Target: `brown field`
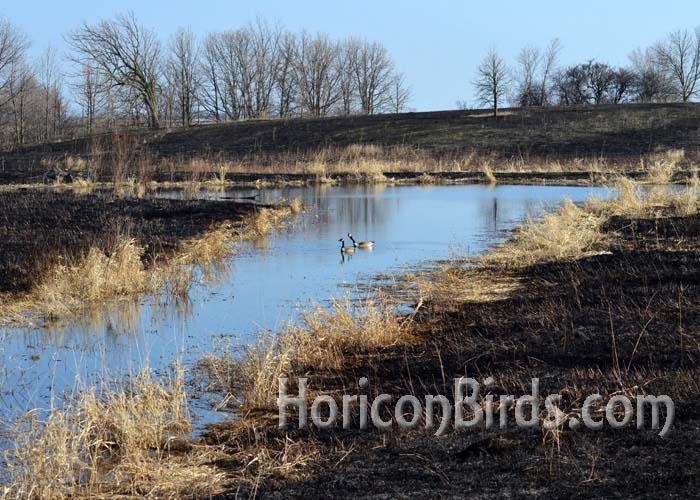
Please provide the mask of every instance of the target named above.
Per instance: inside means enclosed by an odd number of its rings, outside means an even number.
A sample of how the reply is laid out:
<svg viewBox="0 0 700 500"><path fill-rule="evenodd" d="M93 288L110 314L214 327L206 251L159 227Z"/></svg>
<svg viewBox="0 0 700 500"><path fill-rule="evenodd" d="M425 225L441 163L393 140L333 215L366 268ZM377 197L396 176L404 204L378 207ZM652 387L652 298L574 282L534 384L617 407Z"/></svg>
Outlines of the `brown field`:
<svg viewBox="0 0 700 500"><path fill-rule="evenodd" d="M658 172L653 155L669 150L683 150L676 174L681 177L696 163L700 141L696 132L700 106L696 104L636 104L623 106L596 106L513 110L495 119L478 111L453 111L309 119L265 120L200 126L154 132L139 130L24 147L0 153L0 184L28 184L55 181L54 168L70 174L69 180L122 183L132 179L142 182L318 182L334 176L343 181L382 182L387 178L415 178L415 174L438 172L448 177L479 174L481 181L489 179L487 172L516 174L499 181L518 181L518 175L537 173L536 179L573 180L580 176L620 173L637 175Z"/></svg>
<svg viewBox="0 0 700 500"><path fill-rule="evenodd" d="M47 420L16 429L18 448L10 454L12 477L3 495L41 498L150 496L168 498L351 498L528 496L539 497L693 497L700 484L691 464L700 457L699 357L700 353L700 226L697 170L699 106L674 104L517 111L496 119L467 112L424 113L315 120L261 121L68 142L3 153L0 183L38 183L57 165L80 187L145 188L159 184L222 185L232 182L387 182L390 176L415 182L618 182L621 196L610 202L592 200L582 207L568 203L558 212L516 230L509 241L476 260L456 259L396 280L400 285L361 303L342 302L307 312L302 322L239 352L221 351L205 356L196 371L237 413L231 421L211 427L201 439L187 438L186 393L177 375L167 384L141 377L133 386L112 390L95 399L94 388L85 388L66 409L55 409ZM124 199L98 189L96 193L10 188L0 193L0 279L6 312L17 297L52 304L50 298L98 301L113 295L151 291L159 264L211 262L222 257L235 239L257 239L279 224L282 217L302 210L298 202L279 212L251 205L217 202ZM359 431L354 410L351 429L305 430L277 427L277 376L291 377L308 377L312 394L356 394L358 378L369 377L368 394L452 395L452 379L462 376L493 377L490 395L526 394L532 377L539 377L541 394L560 393L564 413L576 417L587 394L639 396L667 394L676 402L676 423L665 439L652 429L516 429L510 409L508 429L452 431L439 438L430 430ZM653 184L681 181L689 185L676 194L660 187L639 198L634 181ZM413 297L413 313L397 315L392 306L398 297ZM42 310L49 317L62 314L56 307ZM157 286L168 278L157 274Z"/></svg>
<svg viewBox="0 0 700 500"><path fill-rule="evenodd" d="M206 265L231 253L235 241L259 239L277 226L283 216L300 211L298 202L292 207L273 208L253 203L224 201L149 199L115 196L111 194L82 194L71 191L39 190L9 190L0 195L0 323L22 323L37 315L45 320L52 320L78 313L85 304L121 296L157 291L163 287L176 294L187 292L190 276L185 265Z"/></svg>
<svg viewBox="0 0 700 500"><path fill-rule="evenodd" d="M699 485L691 464L698 455L700 408L695 400L699 392L697 359L700 352L700 276L693 264L700 256L700 221L696 211L698 190L691 188L685 193L656 192L643 200L623 196L613 203L592 202L583 208L565 206L560 213L523 229L510 241L468 267L455 260L423 277L412 277L418 302L415 314L405 317L386 316L376 303L362 318L348 321L345 307L312 313L303 329L286 332L277 341L253 348L241 362L226 356L207 360L206 367L229 390L244 397L240 421L213 427L206 441L227 447L232 459L218 462L233 480L231 491L216 498L256 495L260 498L352 498L525 496L539 498L692 496ZM460 376L495 377L490 394L528 394L531 377L539 377L541 394L562 394L562 410L576 416L587 394L616 395L668 394L676 403L676 421L669 435L662 439L652 428L615 430L517 429L512 421L508 429L452 431L439 438L420 428L410 431L359 431L356 411L351 429L302 430L276 428L276 375L307 376L313 394L357 394L356 381L366 375L371 382L366 394L452 395L452 379ZM382 340L361 333L383 331ZM242 467L255 456L255 466Z"/></svg>

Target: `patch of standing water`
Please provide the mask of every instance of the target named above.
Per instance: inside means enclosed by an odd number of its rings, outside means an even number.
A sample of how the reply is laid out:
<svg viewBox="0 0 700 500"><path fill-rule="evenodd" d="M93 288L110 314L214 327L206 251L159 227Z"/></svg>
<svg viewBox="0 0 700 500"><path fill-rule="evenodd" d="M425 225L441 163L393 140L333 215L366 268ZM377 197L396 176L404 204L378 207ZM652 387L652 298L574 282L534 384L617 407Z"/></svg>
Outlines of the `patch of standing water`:
<svg viewBox="0 0 700 500"><path fill-rule="evenodd" d="M237 198L257 193L259 203L299 198L308 210L288 230L271 235L264 245L246 247L223 266L214 267L210 283L194 285L188 303L175 303L162 296L112 302L73 323L52 330L34 329L0 330L0 420L8 422L31 408L47 408L52 390L57 394L72 391L77 377L88 384L93 377L113 378L139 371L146 359L152 369L163 370L178 357L189 368L223 336L240 345L252 342L261 331L276 331L314 300L322 304L334 297L341 297L375 275L408 270L428 260L449 258L453 251L474 255L506 237L504 232L528 217L535 217L561 203L565 196L578 203L591 196L607 197L611 191L601 188L541 186L321 186L262 190L202 191L195 196L209 198ZM338 240L351 231L358 241L368 239L376 241L372 251L359 250L350 258L341 256ZM193 401L197 423L201 424L217 419L208 401ZM158 196L180 197L182 192L166 192Z"/></svg>

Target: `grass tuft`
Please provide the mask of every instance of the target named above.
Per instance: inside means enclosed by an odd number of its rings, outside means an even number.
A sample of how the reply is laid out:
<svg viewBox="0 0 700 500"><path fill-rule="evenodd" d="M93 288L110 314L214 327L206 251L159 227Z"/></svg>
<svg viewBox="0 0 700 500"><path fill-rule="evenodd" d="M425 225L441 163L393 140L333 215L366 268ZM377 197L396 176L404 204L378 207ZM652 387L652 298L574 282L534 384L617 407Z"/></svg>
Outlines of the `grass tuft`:
<svg viewBox="0 0 700 500"><path fill-rule="evenodd" d="M153 379L148 366L124 384L112 388L106 382L78 390L64 405L51 407L43 418L40 410L34 410L18 423L12 434L16 437L15 446L5 453L8 476L4 484L3 498L20 498L43 499L128 495L177 498L183 492L198 491L208 496L220 491L224 476L205 464L204 456L195 452L183 456L173 451L191 429L183 369L176 365L169 379L161 382Z"/></svg>
<svg viewBox="0 0 700 500"><path fill-rule="evenodd" d="M481 165L482 172L483 172L490 186L491 185L495 185L497 182L497 180L493 172L489 163L484 161Z"/></svg>
<svg viewBox="0 0 700 500"><path fill-rule="evenodd" d="M227 349L218 355L211 354L205 357L200 364L209 375L208 379L219 381L215 385L240 397L245 408L263 408L275 406L279 377L303 372L308 369L321 370L340 370L352 352L374 351L409 341L411 337L408 332L406 321L397 316L389 305L379 299L368 299L357 302L346 299L333 302L328 309L317 306L302 315L300 324L290 325L279 335L262 336L255 344L247 346L239 356Z"/></svg>
<svg viewBox="0 0 700 500"><path fill-rule="evenodd" d="M144 249L138 246L134 239L121 238L110 249L104 251L96 247L91 247L85 256L75 262L59 264L52 269L49 274L31 293L31 302L39 306L44 315L50 319L57 319L83 307L87 303L92 303L112 298L157 290L162 282L160 273L147 271L142 260Z"/></svg>
<svg viewBox="0 0 700 500"><path fill-rule="evenodd" d="M290 206L291 214L296 215L302 212L303 210L303 206L299 198L295 198L291 203Z"/></svg>
<svg viewBox="0 0 700 500"><path fill-rule="evenodd" d="M494 250L482 258L483 262L490 264L497 264L509 266L519 266L554 260L561 260L579 258L602 242L603 238L599 230L600 226L604 219L576 206L571 200L566 199L563 206L558 212L545 215L541 220L533 221L518 229L513 239L505 244L497 246Z"/></svg>

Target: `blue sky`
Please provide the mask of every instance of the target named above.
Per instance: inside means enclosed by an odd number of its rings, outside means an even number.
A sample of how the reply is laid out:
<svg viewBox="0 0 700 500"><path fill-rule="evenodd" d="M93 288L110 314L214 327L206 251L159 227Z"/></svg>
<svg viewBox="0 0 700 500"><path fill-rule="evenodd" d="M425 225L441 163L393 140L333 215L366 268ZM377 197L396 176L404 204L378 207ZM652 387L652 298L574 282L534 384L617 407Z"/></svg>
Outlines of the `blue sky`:
<svg viewBox="0 0 700 500"><path fill-rule="evenodd" d="M9 18L30 36L33 54L37 54L51 44L60 51L65 51L63 35L84 21L93 22L120 12L133 11L142 22L154 29L165 39L179 26L190 26L197 34L239 27L257 16L280 23L292 30L324 31L336 37L360 36L379 41L387 46L411 87L413 97L410 106L418 110L451 109L457 100L473 101L471 81L477 64L489 46L493 45L511 62L521 47L528 44L543 46L554 37L559 37L563 46L561 62L581 62L593 57L616 65L626 63L629 52L636 47L647 46L671 31L700 24L700 3L691 0L677 1L620 0L616 1L589 0L580 4L560 1L449 1L443 0L365 1L216 0L212 1L143 0L101 1L90 0L26 1L20 2L5 1L0 14Z"/></svg>

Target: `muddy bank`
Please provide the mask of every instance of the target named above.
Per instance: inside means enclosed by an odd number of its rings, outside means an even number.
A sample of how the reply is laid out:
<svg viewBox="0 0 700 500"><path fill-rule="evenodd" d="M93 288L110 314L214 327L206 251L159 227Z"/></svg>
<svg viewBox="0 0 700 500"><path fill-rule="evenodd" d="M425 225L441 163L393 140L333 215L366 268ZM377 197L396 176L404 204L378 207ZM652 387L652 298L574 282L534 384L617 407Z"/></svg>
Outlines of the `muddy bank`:
<svg viewBox="0 0 700 500"><path fill-rule="evenodd" d="M147 266L169 257L182 241L202 235L214 225L226 221L236 222L255 211L259 207L254 203L189 200L121 198L106 194L78 194L68 191L30 190L0 191L0 293L15 294L29 291L58 261L71 262L81 257L92 247L108 249L118 238L133 238L138 246L145 249L142 258Z"/></svg>
<svg viewBox="0 0 700 500"><path fill-rule="evenodd" d="M416 497L645 498L694 496L700 484L693 465L700 457L700 385L700 215L679 216L659 208L648 215L632 217L612 216L599 227L605 242L579 258L552 260L527 266L461 267L456 265L440 274L453 298L444 295L425 302L411 327L415 343L344 352L340 368L298 367L291 377L307 376L313 392L358 394L357 381L364 376L371 382L366 394L416 395L441 394L451 397L454 377L495 378L489 394L528 394L532 377L540 378L540 394L561 394L561 410L575 416L588 394L599 393L606 400L615 395L668 394L676 404L675 424L665 439L649 428L585 430L564 428L559 432L516 428L513 422L507 429L451 431L439 438L424 430L378 432L336 428L328 431L277 429L277 409L259 409L237 422L218 426L208 436L209 442L228 445L232 459L216 462L221 469L237 475L242 467L264 477L262 484L236 483L220 499L254 495L260 498L409 498ZM270 472L258 464L245 462L241 450L266 448L268 455L301 455L291 466Z"/></svg>
<svg viewBox="0 0 700 500"><path fill-rule="evenodd" d="M439 171L435 172L387 172L381 175L370 175L362 173L334 173L322 176L306 173L227 173L224 179L218 178L213 171L202 177L207 180L192 181L190 172L181 172L170 174L155 174L151 180L140 185L147 191L170 190L187 190L239 188L252 189L277 188L322 185L372 185L376 184L397 185L428 185L493 184L482 172ZM497 184L522 185L577 186L596 186L609 184L621 175L613 171L606 173L595 171L529 171L525 170L516 172L492 172ZM78 181L70 183L52 184L43 184L38 176L23 180L30 183L0 185L0 192L22 190L73 189L84 192L109 193L114 190L114 184L108 181L92 182L85 184ZM686 185L692 178L693 172L686 169L675 171L666 181ZM655 183L647 171L626 171L624 176L642 183ZM134 185L126 183L123 187L133 189Z"/></svg>
<svg viewBox="0 0 700 500"><path fill-rule="evenodd" d="M398 184L476 184L489 182L483 173L478 171L466 172L438 172L386 172L379 177L364 174L346 173L331 173L323 177L313 174L300 173L288 174L263 173L259 174L231 173L226 175L226 181L234 186L247 187L278 187L312 185L322 183L342 185L357 184L375 184L379 183ZM494 172L495 178L500 184L584 185L601 183L603 179L599 173L585 171L577 172ZM183 173L175 176L159 176L157 181L166 183L172 180L178 182L187 182L187 175ZM644 172L634 173L630 177L642 177ZM679 180L685 177L681 174Z"/></svg>

